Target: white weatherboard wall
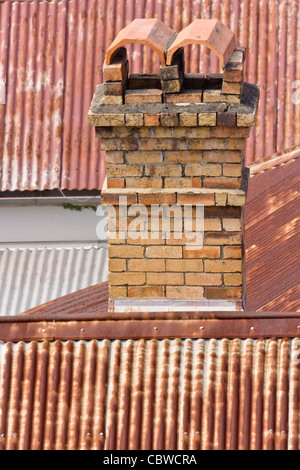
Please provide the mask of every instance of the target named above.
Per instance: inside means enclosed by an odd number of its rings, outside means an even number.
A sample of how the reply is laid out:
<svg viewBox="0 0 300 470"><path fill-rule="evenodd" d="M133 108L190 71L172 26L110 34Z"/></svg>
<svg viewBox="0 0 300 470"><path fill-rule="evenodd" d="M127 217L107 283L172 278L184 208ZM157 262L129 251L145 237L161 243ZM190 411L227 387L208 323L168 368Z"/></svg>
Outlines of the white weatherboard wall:
<svg viewBox="0 0 300 470"><path fill-rule="evenodd" d="M97 225L102 217L98 215L100 211L95 212L92 208L83 208L80 210L65 208L62 206L46 205L40 206L21 206L7 205L5 206L0 206L0 243L8 244L34 242L38 243L45 242L71 242L69 241L98 243L105 240L103 236L101 241L97 236L96 231Z"/></svg>
<svg viewBox="0 0 300 470"><path fill-rule="evenodd" d="M100 219L92 209L84 209L77 211L64 208L60 206L12 206L0 206L0 315L15 315L54 299L104 281L108 280L107 253L107 245L105 239L99 240L96 234L96 226Z"/></svg>

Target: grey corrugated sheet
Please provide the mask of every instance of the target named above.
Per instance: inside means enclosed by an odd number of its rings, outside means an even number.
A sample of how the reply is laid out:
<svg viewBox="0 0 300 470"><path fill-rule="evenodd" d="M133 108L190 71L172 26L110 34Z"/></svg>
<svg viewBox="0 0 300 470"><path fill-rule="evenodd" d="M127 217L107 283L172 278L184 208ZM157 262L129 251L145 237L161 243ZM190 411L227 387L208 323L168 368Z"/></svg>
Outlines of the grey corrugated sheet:
<svg viewBox="0 0 300 470"><path fill-rule="evenodd" d="M29 1L0 1L0 81L6 81L6 105L0 104L0 190L51 189L58 187L69 189L101 189L105 171L105 160L93 130L88 128L87 113L96 85L102 81L102 68L105 52L119 31L135 18L148 17L157 17L178 32L196 18L218 18L235 32L239 44L248 47L245 80L260 85L261 94L256 128L252 130L246 146L246 159L248 164L300 143L300 105L293 102L300 77L300 56L298 52L300 15L299 0L91 0ZM186 69L192 72L205 71L210 67L211 71L217 71L217 61L212 53L211 61L206 50L195 46L186 48ZM158 65L150 50L139 46L129 46L131 71L137 73L153 71Z"/></svg>
<svg viewBox="0 0 300 470"><path fill-rule="evenodd" d="M0 449L117 449L121 450L152 449L161 450L186 449L259 449L299 449L299 366L297 358L299 351L299 339L195 340L176 340L121 341L117 340L52 342L6 343L0 345L1 376L0 391Z"/></svg>
<svg viewBox="0 0 300 470"><path fill-rule="evenodd" d="M108 276L107 267L107 250L105 246L98 247L78 248L71 247L67 248L13 248L0 249L0 315L15 315L46 302L87 287L106 281Z"/></svg>

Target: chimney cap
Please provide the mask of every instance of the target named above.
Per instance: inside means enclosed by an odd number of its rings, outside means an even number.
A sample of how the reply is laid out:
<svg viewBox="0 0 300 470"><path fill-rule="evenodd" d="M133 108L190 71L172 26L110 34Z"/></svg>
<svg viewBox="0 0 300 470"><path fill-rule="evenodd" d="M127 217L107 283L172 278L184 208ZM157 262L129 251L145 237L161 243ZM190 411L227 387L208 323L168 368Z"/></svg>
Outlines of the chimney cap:
<svg viewBox="0 0 300 470"><path fill-rule="evenodd" d="M106 64L109 65L118 49L122 46L132 43L141 44L150 47L159 57L161 65L165 66L165 49L170 40L176 33L170 28L158 19L153 18L151 19L136 19L133 21L120 31L108 49L106 55Z"/></svg>
<svg viewBox="0 0 300 470"><path fill-rule="evenodd" d="M196 19L179 33L167 51L166 64L171 65L173 56L178 49L189 44L198 44L206 46L215 52L218 57L223 68L224 68L228 61L236 46L235 36L233 32L219 21L215 19Z"/></svg>

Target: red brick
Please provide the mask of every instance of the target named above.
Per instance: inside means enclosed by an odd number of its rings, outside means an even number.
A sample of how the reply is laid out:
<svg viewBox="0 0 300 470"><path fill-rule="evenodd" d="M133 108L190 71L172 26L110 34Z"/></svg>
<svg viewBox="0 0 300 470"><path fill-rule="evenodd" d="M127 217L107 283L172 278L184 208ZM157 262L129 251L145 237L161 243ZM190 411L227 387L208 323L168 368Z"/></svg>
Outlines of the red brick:
<svg viewBox="0 0 300 470"><path fill-rule="evenodd" d="M184 283L184 275L181 273L151 273L147 274L147 284L152 285L183 285Z"/></svg>
<svg viewBox="0 0 300 470"><path fill-rule="evenodd" d="M191 193L187 193L183 194L179 193L178 192L177 199L178 204L202 204L206 206L213 206L215 202L214 194L205 194Z"/></svg>
<svg viewBox="0 0 300 470"><path fill-rule="evenodd" d="M205 297L208 299L220 299L225 300L234 299L238 299L242 298L242 289L240 288L229 288L207 287L205 290Z"/></svg>
<svg viewBox="0 0 300 470"><path fill-rule="evenodd" d="M222 274L199 273L198 273L188 273L185 275L186 285L198 286L196 285L203 286L221 286L222 284Z"/></svg>
<svg viewBox="0 0 300 470"><path fill-rule="evenodd" d="M104 82L103 85L104 94L107 95L122 95L124 90L124 81L118 81L114 82Z"/></svg>
<svg viewBox="0 0 300 470"><path fill-rule="evenodd" d="M241 272L242 266L242 264L240 260L206 260L205 263L204 270L205 272L222 273Z"/></svg>
<svg viewBox="0 0 300 470"><path fill-rule="evenodd" d="M140 165L135 165L117 164L119 165L111 164L107 164L106 169L107 167L107 175L112 177L116 177L137 176L142 176L143 172L143 167Z"/></svg>
<svg viewBox="0 0 300 470"><path fill-rule="evenodd" d="M223 221L223 229L227 232L239 232L241 229L241 222L240 220L235 218L231 219L224 218Z"/></svg>
<svg viewBox="0 0 300 470"><path fill-rule="evenodd" d="M124 259L110 259L109 262L109 271L114 272L122 272L126 271L126 260Z"/></svg>
<svg viewBox="0 0 300 470"><path fill-rule="evenodd" d="M127 152L125 155L125 159L127 163L134 163L144 165L142 164L149 163L162 163L163 159L163 155L162 152L158 152L154 150L153 151L145 152L138 151L134 152ZM122 163L124 162L119 162Z"/></svg>
<svg viewBox="0 0 300 470"><path fill-rule="evenodd" d="M205 162L216 163L221 163L225 162L232 163L237 163L241 162L241 158L242 156L240 151L206 151L204 152L203 153L203 157ZM220 128L215 128L218 129L222 129Z"/></svg>
<svg viewBox="0 0 300 470"><path fill-rule="evenodd" d="M237 119L236 114L232 113L224 112L223 113L219 112L217 115L217 126L236 126L236 121Z"/></svg>
<svg viewBox="0 0 300 470"><path fill-rule="evenodd" d="M146 151L159 150L178 150L178 139L174 139L168 138L156 139L151 138L147 139L140 139L140 150ZM137 150L135 149L130 149L133 150Z"/></svg>
<svg viewBox="0 0 300 470"><path fill-rule="evenodd" d="M124 153L121 151L110 151L106 152L106 163L113 164L120 164L124 163Z"/></svg>
<svg viewBox="0 0 300 470"><path fill-rule="evenodd" d="M194 259L199 258L211 258L216 259L220 258L220 247L216 246L204 246L203 248L197 249L195 250L184 247L184 258Z"/></svg>
<svg viewBox="0 0 300 470"><path fill-rule="evenodd" d="M243 138L228 138L227 145L227 149L230 150L244 150L245 144L245 139Z"/></svg>
<svg viewBox="0 0 300 470"><path fill-rule="evenodd" d="M123 287L109 286L109 298L114 299L122 298L126 298L127 296L127 287Z"/></svg>
<svg viewBox="0 0 300 470"><path fill-rule="evenodd" d="M236 178L222 177L215 178L211 177L205 177L203 180L203 187L206 188L227 189L237 189L241 188L241 183L242 185L241 177L240 179Z"/></svg>
<svg viewBox="0 0 300 470"><path fill-rule="evenodd" d="M138 140L134 138L129 138L119 139L116 138L112 139L102 139L101 142L101 146L102 150L109 151L114 151L118 150L131 151L138 150Z"/></svg>
<svg viewBox="0 0 300 470"><path fill-rule="evenodd" d="M165 162L168 163L199 163L201 162L203 153L200 151L167 151L166 153Z"/></svg>
<svg viewBox="0 0 300 470"><path fill-rule="evenodd" d="M224 80L223 79L222 92L224 94L237 95L241 95L243 87L243 83L241 82L227 82Z"/></svg>
<svg viewBox="0 0 300 470"><path fill-rule="evenodd" d="M168 259L166 261L166 269L167 271L176 272L196 272L203 271L203 261L198 259L180 259L176 260Z"/></svg>
<svg viewBox="0 0 300 470"><path fill-rule="evenodd" d="M182 247L178 246L152 246L146 248L146 258L158 258L160 259L165 258L169 258L169 259L173 258L175 259L182 258Z"/></svg>
<svg viewBox="0 0 300 470"><path fill-rule="evenodd" d="M242 64L238 65L233 65L229 63L225 67L223 76L225 81L228 82L242 82L243 80L243 66Z"/></svg>
<svg viewBox="0 0 300 470"><path fill-rule="evenodd" d="M179 115L177 114L173 114L168 113L164 114L160 114L160 121L162 126L171 127L175 127L179 125Z"/></svg>
<svg viewBox="0 0 300 470"><path fill-rule="evenodd" d="M158 193L154 193L144 194L140 193L139 196L139 203L148 206L154 204L163 204L172 205L176 203L176 194L174 193Z"/></svg>
<svg viewBox="0 0 300 470"><path fill-rule="evenodd" d="M142 246L117 246L109 245L108 248L108 254L109 258L126 258L130 259L135 258L144 258L144 247Z"/></svg>
<svg viewBox="0 0 300 470"><path fill-rule="evenodd" d="M159 126L160 124L159 115L153 114L145 114L144 117L144 122L145 126Z"/></svg>
<svg viewBox="0 0 300 470"><path fill-rule="evenodd" d="M165 287L163 286L157 286L153 287L145 286L140 287L136 286L138 287L128 287L128 297L131 298L150 298L148 297L155 298L161 298L165 296Z"/></svg>
<svg viewBox="0 0 300 470"><path fill-rule="evenodd" d="M174 176L177 177L182 175L182 169L180 164L168 164L156 165L146 164L145 167L145 175L153 177L154 176L161 176L170 177Z"/></svg>
<svg viewBox="0 0 300 470"><path fill-rule="evenodd" d="M151 89L146 89L144 90L127 90L125 93L125 104L131 104L152 103L161 103L162 101L162 92L161 90Z"/></svg>
<svg viewBox="0 0 300 470"><path fill-rule="evenodd" d="M249 136L250 130L249 128L242 128L244 127L239 128L230 126L225 126L223 127L216 127L212 128L212 137L223 138L246 138ZM233 125L236 126L236 123Z"/></svg>
<svg viewBox="0 0 300 470"><path fill-rule="evenodd" d="M111 105L123 105L123 96L121 95L104 95L103 101L104 99L104 105L110 106Z"/></svg>
<svg viewBox="0 0 300 470"><path fill-rule="evenodd" d="M236 274L238 273L231 274L231 273L229 274L224 274L224 284L227 286L233 286L238 287L242 285L242 274Z"/></svg>
<svg viewBox="0 0 300 470"><path fill-rule="evenodd" d="M165 267L165 259L133 259L128 261L128 267L129 271L138 272L163 272L166 270Z"/></svg>
<svg viewBox="0 0 300 470"><path fill-rule="evenodd" d="M159 189L157 188L162 188L162 177L152 178L131 177L127 177L129 178L126 178L126 187L129 188L154 188Z"/></svg>
<svg viewBox="0 0 300 470"><path fill-rule="evenodd" d="M224 247L223 251L224 253L224 258L231 259L229 258L241 259L242 255L242 248L239 246L227 246L229 247Z"/></svg>
<svg viewBox="0 0 300 470"><path fill-rule="evenodd" d="M123 197L120 201L120 196L123 196L117 193L110 193L103 191L102 190L101 199L101 203L104 204L108 204L119 205L121 201L121 205L125 204L124 203ZM135 194L128 194L124 195L127 199L126 201L127 205L132 205L137 203L137 195Z"/></svg>
<svg viewBox="0 0 300 470"><path fill-rule="evenodd" d="M112 61L110 65L104 64L103 67L103 80L106 81L123 81L126 75L126 68L127 54L126 49L122 47L123 48L120 48L118 52Z"/></svg>
<svg viewBox="0 0 300 470"><path fill-rule="evenodd" d="M168 287L166 288L167 298L174 299L179 299L177 300L184 299L188 300L193 299L203 299L204 291L202 287L184 287L177 286L175 287Z"/></svg>
<svg viewBox="0 0 300 470"><path fill-rule="evenodd" d="M207 232L209 233L205 233L204 237L204 241L206 245L239 245L241 242L241 233L230 233L226 234L217 232L213 233Z"/></svg>
<svg viewBox="0 0 300 470"><path fill-rule="evenodd" d="M175 178L174 177L168 178L166 176L165 181L165 188L192 188L193 186L193 182L192 178L183 178L185 177Z"/></svg>
<svg viewBox="0 0 300 470"><path fill-rule="evenodd" d="M227 177L241 177L242 173L242 168L240 164L232 164L228 163L223 165L223 175Z"/></svg>
<svg viewBox="0 0 300 470"><path fill-rule="evenodd" d="M146 278L145 273L132 273L128 272L116 273L110 272L109 275L109 284L112 285L144 285L145 283Z"/></svg>
<svg viewBox="0 0 300 470"><path fill-rule="evenodd" d="M109 177L108 179L107 177L107 187L110 188L124 188L125 184L124 182L124 178L113 178Z"/></svg>
<svg viewBox="0 0 300 470"><path fill-rule="evenodd" d="M168 94L166 97L166 102L169 103L201 103L202 101L202 90L184 90L179 93L173 94Z"/></svg>
<svg viewBox="0 0 300 470"><path fill-rule="evenodd" d="M221 165L215 164L201 164L193 163L191 164L186 164L185 167L185 175L188 176L220 176L222 173L222 169Z"/></svg>

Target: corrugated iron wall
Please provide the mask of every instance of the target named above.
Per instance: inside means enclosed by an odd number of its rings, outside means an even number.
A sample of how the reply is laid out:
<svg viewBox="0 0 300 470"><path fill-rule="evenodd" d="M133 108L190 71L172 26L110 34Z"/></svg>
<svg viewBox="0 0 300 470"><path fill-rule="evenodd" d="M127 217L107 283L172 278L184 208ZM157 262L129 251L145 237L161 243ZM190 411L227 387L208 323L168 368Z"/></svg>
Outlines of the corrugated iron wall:
<svg viewBox="0 0 300 470"><path fill-rule="evenodd" d="M207 449L259 449L272 450L299 449L299 369L297 358L299 351L299 340L280 339L258 340L176 340L130 341L88 341L9 343L0 345L1 380L0 387L0 449L115 449L124 450L147 449L168 450Z"/></svg>
<svg viewBox="0 0 300 470"><path fill-rule="evenodd" d="M0 249L0 316L7 315L15 315L49 301L107 280L108 275L107 250L105 246L81 248L72 247L50 248L10 248Z"/></svg>
<svg viewBox="0 0 300 470"><path fill-rule="evenodd" d="M86 116L95 86L102 81L102 66L106 50L118 32L136 17L158 17L178 32L196 18L218 18L235 32L239 45L247 46L246 81L260 84L261 96L257 125L247 142L246 155L248 164L300 143L300 104L296 105L292 99L298 85L295 80L300 80L300 55L296 53L300 43L300 4L297 0L76 0L18 2L0 1L0 80L7 80L7 105L0 105L0 119L1 189L42 189L59 187L69 189L95 189L101 187L104 176L104 157L92 130L88 128ZM217 71L218 65L215 57L210 57L207 50L192 46L186 48L186 72ZM149 72L157 70L158 64L149 49L129 45L131 72Z"/></svg>

